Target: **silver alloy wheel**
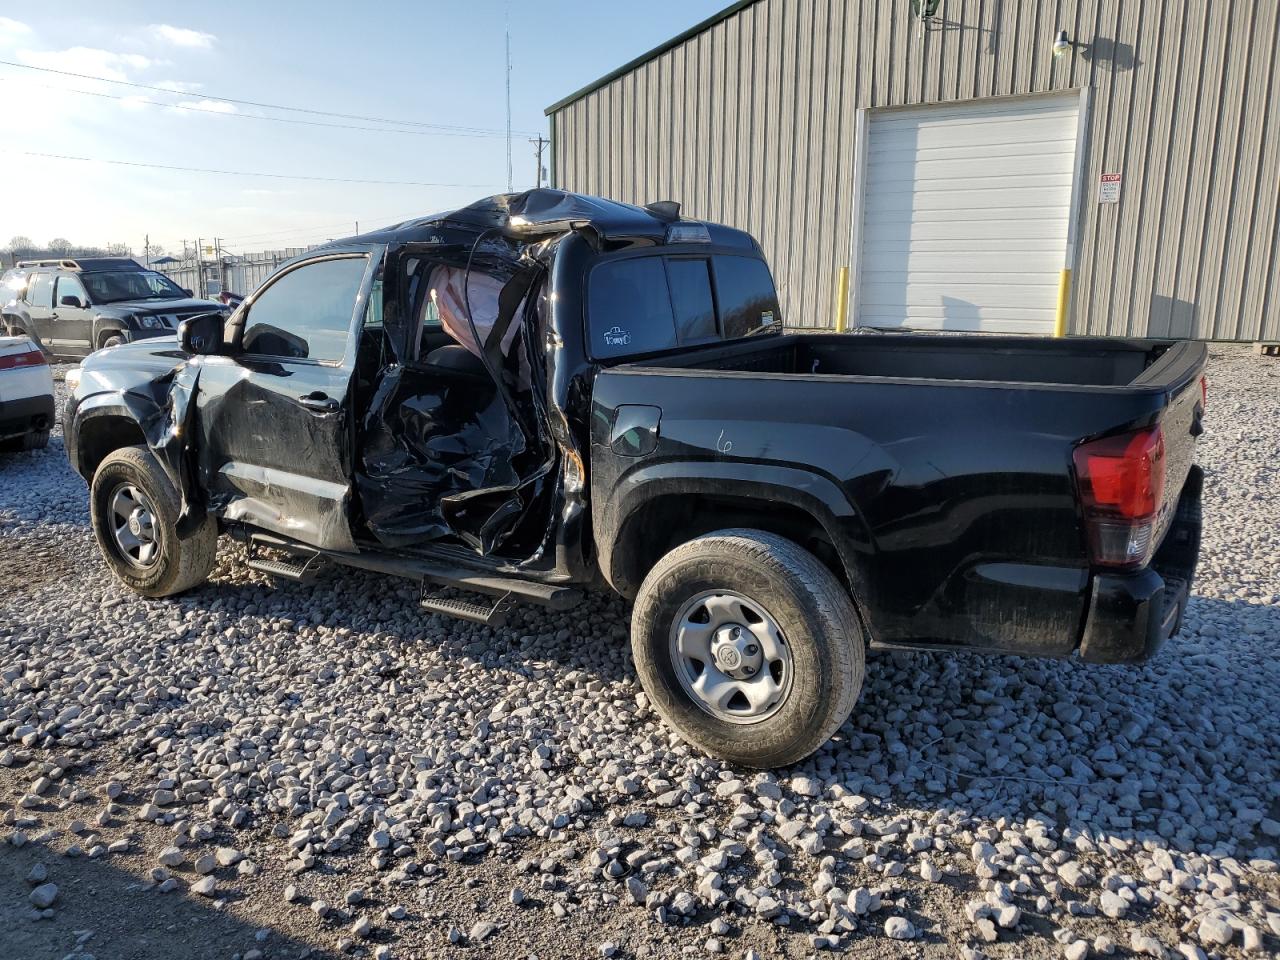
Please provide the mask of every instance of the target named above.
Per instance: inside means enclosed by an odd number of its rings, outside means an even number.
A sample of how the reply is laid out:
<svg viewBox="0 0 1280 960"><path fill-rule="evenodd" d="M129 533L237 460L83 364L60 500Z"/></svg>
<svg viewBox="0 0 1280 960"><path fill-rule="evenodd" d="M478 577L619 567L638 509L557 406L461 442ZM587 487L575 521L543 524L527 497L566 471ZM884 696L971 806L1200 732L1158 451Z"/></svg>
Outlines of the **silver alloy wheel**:
<svg viewBox="0 0 1280 960"><path fill-rule="evenodd" d="M122 483L114 489L109 499L110 523L115 543L122 557L133 566L146 569L155 562L158 552L158 543L155 533L155 514L150 500L133 484Z"/></svg>
<svg viewBox="0 0 1280 960"><path fill-rule="evenodd" d="M792 652L774 618L759 604L733 591L710 591L696 596L681 608L671 628L669 651L672 665L683 688L701 709L720 720L740 724L759 723L774 715L784 702L793 682Z"/></svg>

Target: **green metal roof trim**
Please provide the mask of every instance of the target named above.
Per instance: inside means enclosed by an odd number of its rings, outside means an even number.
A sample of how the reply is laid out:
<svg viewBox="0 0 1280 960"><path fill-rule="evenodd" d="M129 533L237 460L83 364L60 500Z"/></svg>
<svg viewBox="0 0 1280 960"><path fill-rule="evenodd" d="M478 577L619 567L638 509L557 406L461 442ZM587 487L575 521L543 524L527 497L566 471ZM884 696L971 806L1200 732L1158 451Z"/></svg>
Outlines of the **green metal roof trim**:
<svg viewBox="0 0 1280 960"><path fill-rule="evenodd" d="M743 9L759 1L757 0L738 0L733 4L658 46L628 62L593 82L551 105L544 111L544 115L549 116L576 101L605 86L611 82L722 21L727 19Z"/></svg>

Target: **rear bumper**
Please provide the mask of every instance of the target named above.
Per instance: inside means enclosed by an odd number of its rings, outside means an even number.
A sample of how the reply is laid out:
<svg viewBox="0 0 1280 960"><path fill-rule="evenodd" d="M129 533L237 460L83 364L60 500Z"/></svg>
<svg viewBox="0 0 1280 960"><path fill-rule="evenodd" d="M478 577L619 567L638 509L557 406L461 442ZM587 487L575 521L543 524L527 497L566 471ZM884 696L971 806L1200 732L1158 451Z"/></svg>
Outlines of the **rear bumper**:
<svg viewBox="0 0 1280 960"><path fill-rule="evenodd" d="M37 396L4 401L0 400L0 439L22 436L29 432L51 430L54 424L54 401L52 395Z"/></svg>
<svg viewBox="0 0 1280 960"><path fill-rule="evenodd" d="M1134 573L1097 574L1092 577L1089 603L1079 653L1083 660L1099 663L1135 663L1151 658L1166 641L1180 630L1198 559L1202 524L1201 499L1203 475L1199 467L1193 467L1184 486L1173 522L1150 566Z"/></svg>

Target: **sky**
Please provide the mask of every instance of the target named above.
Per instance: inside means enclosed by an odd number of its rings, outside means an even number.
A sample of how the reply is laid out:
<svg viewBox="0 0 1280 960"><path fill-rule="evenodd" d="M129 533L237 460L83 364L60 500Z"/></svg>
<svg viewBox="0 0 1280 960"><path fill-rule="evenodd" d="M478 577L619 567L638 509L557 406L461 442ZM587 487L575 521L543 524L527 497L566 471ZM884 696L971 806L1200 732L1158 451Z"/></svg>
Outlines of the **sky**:
<svg viewBox="0 0 1280 960"><path fill-rule="evenodd" d="M126 244L140 254L145 237L170 252L216 236L233 254L305 245L445 209L506 189L504 20L510 27L513 183L516 190L532 187L536 171L532 137L548 134L544 108L723 8L729 0L672 0L512 3L490 0L455 2L224 2L200 5L63 0L56 4L11 5L0 17L0 91L6 118L0 138L0 249L18 235L43 243L57 236L78 245ZM178 167L285 176L244 176L157 168ZM398 183L357 183L283 178L295 176Z"/></svg>

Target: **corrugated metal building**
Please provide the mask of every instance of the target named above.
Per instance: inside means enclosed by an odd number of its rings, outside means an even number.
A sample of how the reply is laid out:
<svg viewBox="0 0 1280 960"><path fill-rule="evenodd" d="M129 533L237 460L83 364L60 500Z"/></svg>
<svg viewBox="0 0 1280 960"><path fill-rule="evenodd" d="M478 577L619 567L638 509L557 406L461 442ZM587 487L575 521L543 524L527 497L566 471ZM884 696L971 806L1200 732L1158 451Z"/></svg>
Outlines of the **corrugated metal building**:
<svg viewBox="0 0 1280 960"><path fill-rule="evenodd" d="M850 325L1280 340L1280 79L1276 0L942 0L932 18L915 15L929 0L749 0L733 6L549 108L554 185L633 202L679 199L687 216L726 222L755 233L771 260L789 326L830 327L846 301ZM848 300L841 295L841 269L847 269ZM1069 46L1054 56L1060 30Z"/></svg>

